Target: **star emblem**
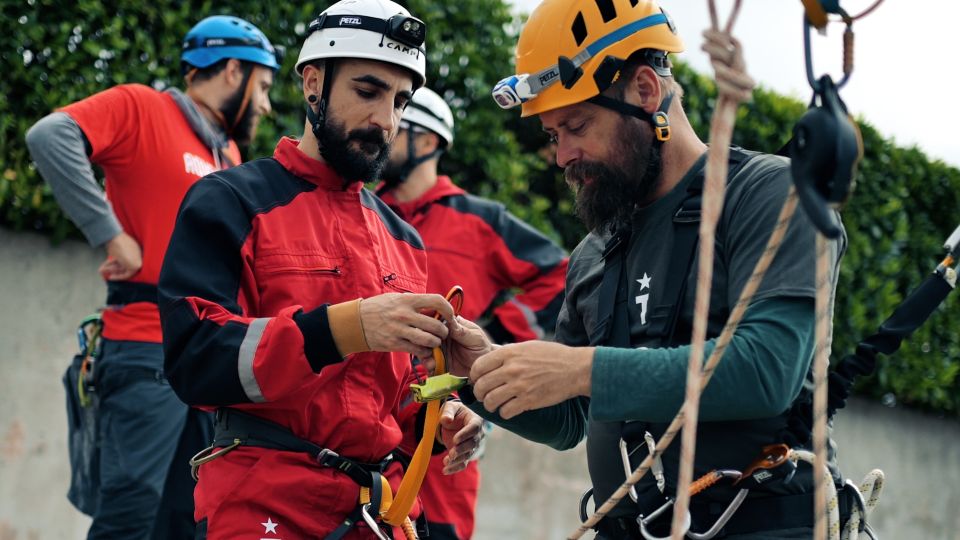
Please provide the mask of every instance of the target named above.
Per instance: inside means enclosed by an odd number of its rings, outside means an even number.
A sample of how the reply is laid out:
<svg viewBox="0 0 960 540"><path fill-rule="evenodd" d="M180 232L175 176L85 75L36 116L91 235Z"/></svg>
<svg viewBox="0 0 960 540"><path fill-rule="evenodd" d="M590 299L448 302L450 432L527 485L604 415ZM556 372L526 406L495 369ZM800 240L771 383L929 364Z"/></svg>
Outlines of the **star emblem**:
<svg viewBox="0 0 960 540"><path fill-rule="evenodd" d="M650 283L652 278L647 275L647 273L644 273L643 278L635 280L640 284L640 290L649 289L650 287Z"/></svg>
<svg viewBox="0 0 960 540"><path fill-rule="evenodd" d="M268 517L267 522L260 524L265 527L265 532L264 534L268 533L272 533L276 534L276 530L278 523L272 521L272 519Z"/></svg>

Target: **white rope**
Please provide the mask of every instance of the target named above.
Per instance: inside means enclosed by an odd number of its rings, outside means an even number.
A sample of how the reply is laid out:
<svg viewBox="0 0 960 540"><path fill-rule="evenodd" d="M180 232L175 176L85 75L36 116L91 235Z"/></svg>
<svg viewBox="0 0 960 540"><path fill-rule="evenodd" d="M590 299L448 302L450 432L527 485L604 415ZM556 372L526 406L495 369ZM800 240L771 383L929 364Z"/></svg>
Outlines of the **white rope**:
<svg viewBox="0 0 960 540"><path fill-rule="evenodd" d="M837 492L829 468L825 465L819 470L816 465L816 456L811 452L804 450L797 450L795 449L790 451L789 459L795 462L799 461L803 461L813 466L814 478L825 486L825 495L827 495L826 506L826 512L817 512L818 515L822 513L825 517L824 522L829 535L829 540L840 540L839 532L840 526L839 508Z"/></svg>

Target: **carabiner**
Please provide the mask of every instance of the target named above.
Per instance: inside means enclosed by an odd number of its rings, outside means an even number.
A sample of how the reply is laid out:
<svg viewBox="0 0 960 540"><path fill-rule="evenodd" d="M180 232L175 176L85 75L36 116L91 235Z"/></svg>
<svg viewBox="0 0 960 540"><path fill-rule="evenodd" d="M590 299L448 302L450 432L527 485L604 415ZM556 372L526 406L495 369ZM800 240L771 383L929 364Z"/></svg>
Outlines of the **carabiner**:
<svg viewBox="0 0 960 540"><path fill-rule="evenodd" d="M383 533L375 519L370 513L371 503L366 503L361 508L361 514L365 522L371 530L372 530L379 540L390 540Z"/></svg>
<svg viewBox="0 0 960 540"><path fill-rule="evenodd" d="M853 22L841 8L840 13L846 22L847 27L844 33L844 66L843 68L844 74L843 78L835 85L837 90L843 87L848 81L853 70L853 35L852 24ZM821 85L818 79L814 74L813 69L811 45L811 22L805 14L803 17L804 27L804 49L807 81L815 93L821 93L822 89Z"/></svg>
<svg viewBox="0 0 960 540"><path fill-rule="evenodd" d="M675 499L670 498L659 508L646 517L642 515L638 516L637 520L642 536L647 540L669 540L672 536L660 537L655 536L647 530L646 526L675 505ZM683 529L684 534L688 533L690 527L692 522L691 515L688 509L686 513Z"/></svg>
<svg viewBox="0 0 960 540"><path fill-rule="evenodd" d="M198 473L200 465L207 463L222 456L240 446L242 443L241 439L235 438L232 444L214 451L215 446L208 447L195 454L188 462L191 468L191 475L195 481L198 481Z"/></svg>

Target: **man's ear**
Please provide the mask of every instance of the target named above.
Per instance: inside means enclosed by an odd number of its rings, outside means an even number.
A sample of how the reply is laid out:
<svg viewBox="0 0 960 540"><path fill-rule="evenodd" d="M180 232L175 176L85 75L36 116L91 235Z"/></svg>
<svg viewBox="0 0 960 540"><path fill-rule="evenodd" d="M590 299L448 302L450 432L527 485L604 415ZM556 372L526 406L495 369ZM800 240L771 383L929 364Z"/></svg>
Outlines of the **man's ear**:
<svg viewBox="0 0 960 540"><path fill-rule="evenodd" d="M637 68L629 81L626 81L624 100L628 103L638 106L651 114L658 110L663 97L663 90L660 83L660 80L655 71L649 66L642 65Z"/></svg>
<svg viewBox="0 0 960 540"><path fill-rule="evenodd" d="M424 154L435 151L440 145L440 139L438 135L432 132L424 132L426 133L421 133L416 137L415 148L418 154Z"/></svg>
<svg viewBox="0 0 960 540"><path fill-rule="evenodd" d="M244 76L242 63L237 59L230 58L228 61L223 71L225 79L224 80L231 89L239 88L243 81Z"/></svg>
<svg viewBox="0 0 960 540"><path fill-rule="evenodd" d="M303 82L303 89L304 99L308 100L311 95L319 97L322 90L324 71L322 63L318 65L313 63L305 65L302 72Z"/></svg>

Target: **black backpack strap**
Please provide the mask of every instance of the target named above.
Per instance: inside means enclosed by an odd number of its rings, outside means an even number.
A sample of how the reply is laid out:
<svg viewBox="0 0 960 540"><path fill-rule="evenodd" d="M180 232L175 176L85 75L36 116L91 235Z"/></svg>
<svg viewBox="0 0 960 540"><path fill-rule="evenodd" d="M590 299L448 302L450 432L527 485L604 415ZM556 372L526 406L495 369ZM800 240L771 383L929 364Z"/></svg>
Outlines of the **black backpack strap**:
<svg viewBox="0 0 960 540"><path fill-rule="evenodd" d="M699 226L701 219L701 207L705 170L701 170L687 188L687 194L679 206L673 218L675 230L673 246L665 291L662 297L662 303L652 308L648 335L660 338L661 346L671 346L684 339L691 329L685 329L678 335L677 328L681 304L687 287L688 278L697 249L699 237ZM737 147L730 147L728 170L728 179L733 179L755 154L749 154Z"/></svg>
<svg viewBox="0 0 960 540"><path fill-rule="evenodd" d="M604 270L598 296L597 322L590 336L590 346L603 345L617 347L629 347L630 343L628 315L626 309L627 288L623 286L625 256L629 242L630 234L628 227L616 232L607 243L603 252Z"/></svg>

